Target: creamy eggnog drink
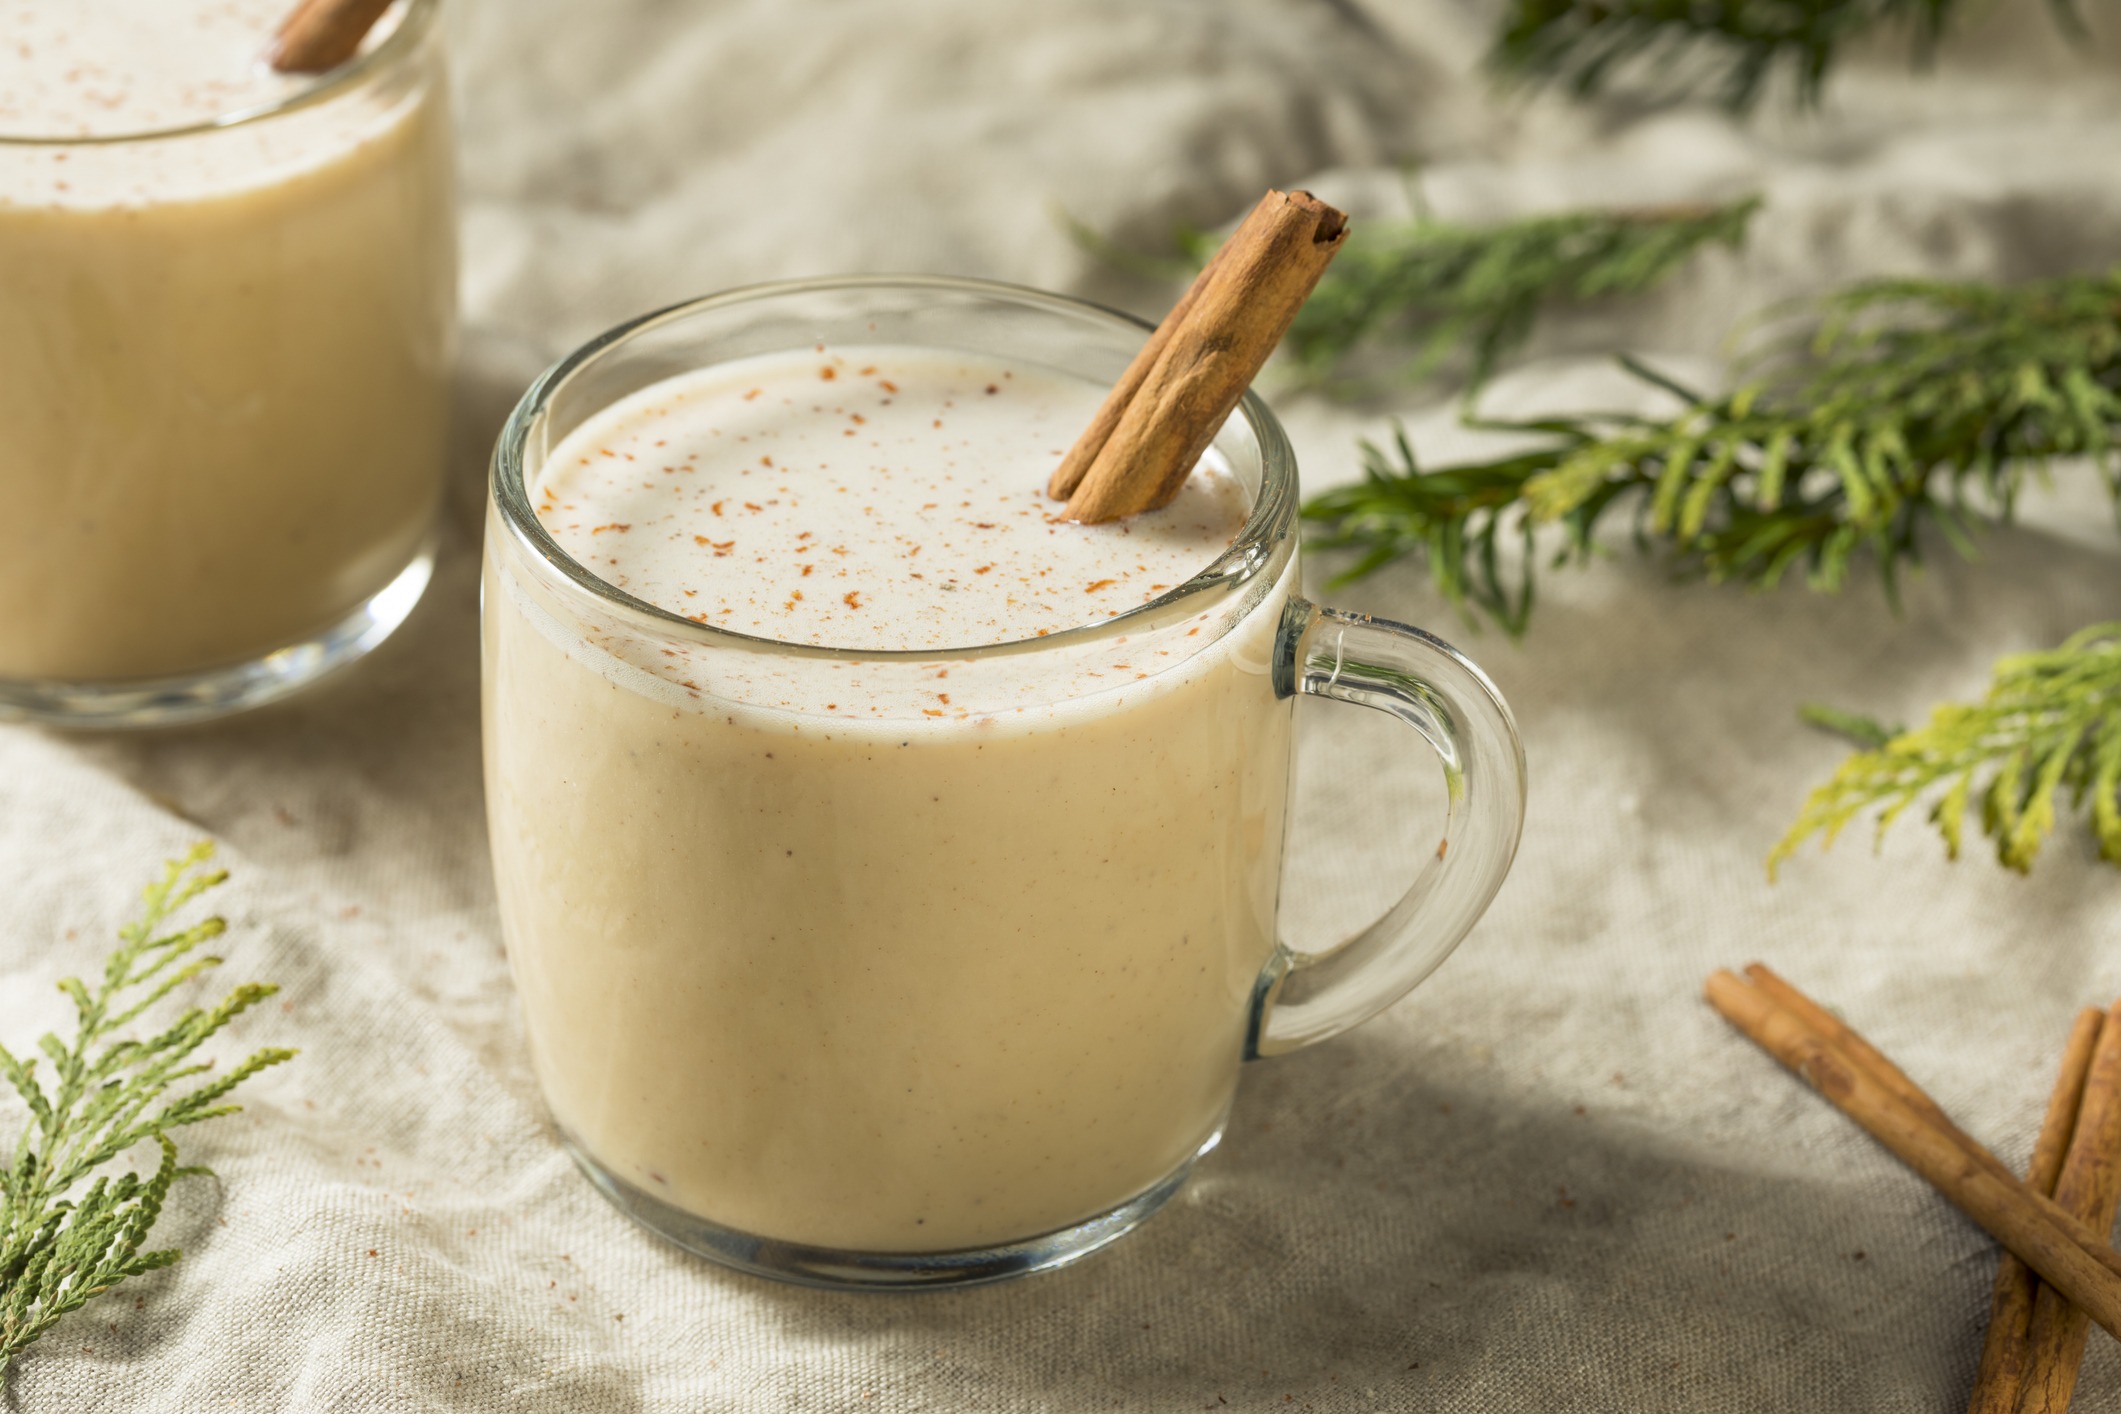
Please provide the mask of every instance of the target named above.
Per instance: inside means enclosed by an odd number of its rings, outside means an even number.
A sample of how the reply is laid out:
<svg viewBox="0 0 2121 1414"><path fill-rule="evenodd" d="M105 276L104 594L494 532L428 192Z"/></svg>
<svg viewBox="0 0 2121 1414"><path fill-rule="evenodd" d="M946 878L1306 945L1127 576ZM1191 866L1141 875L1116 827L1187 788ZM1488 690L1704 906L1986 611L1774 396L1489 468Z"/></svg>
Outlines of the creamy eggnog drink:
<svg viewBox="0 0 2121 1414"><path fill-rule="evenodd" d="M288 0L0 0L0 427L0 708L89 721L195 714L267 697L380 639L417 597L440 483L454 302L453 164L433 0L412 0L384 20L363 57L331 76L275 74L261 59ZM159 706L134 689L146 680L162 691Z"/></svg>
<svg viewBox="0 0 2121 1414"><path fill-rule="evenodd" d="M561 1129L599 1185L653 1229L722 1260L798 1280L873 1283L979 1280L1066 1259L1111 1238L1156 1205L1219 1133L1248 1044L1272 1050L1351 1023L1417 979L1289 992L1294 1032L1254 1029L1296 959L1274 941L1294 692L1330 676L1305 637L1322 616L1294 597L1293 482L1278 431L1237 421L1168 507L1107 526L1071 524L1041 488L1099 401L1108 346L1138 336L1112 317L997 286L853 282L708 300L578 356L535 387L501 439L484 587L486 772L499 904L539 1079ZM1373 670L1345 663L1333 676L1352 696Z"/></svg>
<svg viewBox="0 0 2121 1414"><path fill-rule="evenodd" d="M516 969L547 1094L562 1125L614 1174L681 1209L743 1231L818 1246L894 1252L974 1248L1065 1226L1118 1204L1176 1168L1216 1131L1232 1089L1252 985L1272 949L1290 708L1266 687L1274 612L1201 645L1200 623L1143 637L1121 634L1067 664L935 665L895 673L858 663L720 663L713 654L567 642L504 576L488 583L495 839ZM1204 469L1172 507L1121 529L1060 524L1040 484L1101 390L1052 372L903 348L850 347L749 359L659 384L615 405L555 448L531 492L544 525L577 562L638 599L746 635L856 650L956 650L1048 636L1153 600L1213 562L1235 540L1249 506L1234 477Z"/></svg>

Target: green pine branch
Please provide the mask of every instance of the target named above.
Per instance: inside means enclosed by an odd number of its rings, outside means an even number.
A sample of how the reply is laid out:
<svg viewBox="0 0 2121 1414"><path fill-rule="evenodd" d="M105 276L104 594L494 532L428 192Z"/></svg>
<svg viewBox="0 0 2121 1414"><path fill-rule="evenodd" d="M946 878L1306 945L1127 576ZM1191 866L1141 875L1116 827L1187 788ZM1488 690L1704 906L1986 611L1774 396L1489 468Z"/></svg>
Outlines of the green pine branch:
<svg viewBox="0 0 2121 1414"><path fill-rule="evenodd" d="M1816 106L1834 64L1851 40L1889 27L1908 33L1916 67L1928 65L1941 39L1969 7L1967 0L1511 0L1488 56L1489 67L1505 81L1529 87L1559 86L1581 101L1604 94L1622 75L1646 82L1651 96L1666 102L1706 92L1732 113L1753 111L1776 74L1788 75L1800 106ZM2048 0L2048 10L2065 34L2081 38L2086 28L2073 0Z"/></svg>
<svg viewBox="0 0 2121 1414"><path fill-rule="evenodd" d="M1305 508L1323 546L1356 552L1349 579L1407 555L1421 555L1445 598L1521 633L1531 612L1538 566L1534 529L1551 524L1564 532L1554 563L1590 558L1611 522L1626 521L1638 542L1712 578L1771 586L1796 573L1820 590L1837 590L1867 560L1893 595L1899 574L1919 560L1930 532L1970 554L1974 528L2008 518L2023 484L2054 458L2086 458L2118 495L2121 491L2121 271L2010 286L1913 280L1867 281L1816 303L1808 335L1769 339L1746 365L1754 375L1726 396L1700 395L1629 359L1623 364L1679 401L1679 411L1655 418L1618 413L1479 424L1527 435L1532 447L1495 460L1423 469L1402 435L1390 450L1364 444L1364 480L1314 498Z"/></svg>
<svg viewBox="0 0 2121 1414"><path fill-rule="evenodd" d="M1503 357L1525 344L1540 313L1556 304L1638 294L1660 283L1706 245L1740 246L1761 200L1756 197L1721 205L1692 205L1606 211L1579 210L1488 226L1466 226L1425 218L1400 222L1357 222L1343 248L1297 316L1283 345L1305 376L1319 381L1358 346L1391 342L1414 350L1405 375L1414 381L1432 376L1456 355L1468 360L1470 387L1487 382Z"/></svg>
<svg viewBox="0 0 2121 1414"><path fill-rule="evenodd" d="M1924 802L1951 858L1958 858L1970 810L2004 866L2026 873L2057 824L2058 801L2066 797L2071 809L2089 809L2089 824L2102 859L2121 865L2121 622L2087 628L2052 650L2004 658L1995 666L1993 683L1982 703L1941 705L1920 729L1897 732L1850 757L1828 781L1812 791L1794 825L1769 856L1770 874L1808 838L1818 835L1826 846L1857 817L1875 811L1878 838L1905 812Z"/></svg>
<svg viewBox="0 0 2121 1414"><path fill-rule="evenodd" d="M1707 245L1739 246L1761 201L1756 197L1733 202L1602 211L1579 210L1486 226L1458 225L1423 215L1410 220L1354 221L1345 245L1299 313L1281 347L1305 382L1320 383L1350 354L1368 345L1394 345L1413 350L1403 374L1414 382L1429 378L1462 358L1471 389L1487 381L1503 358L1527 341L1541 312L1558 304L1642 293L1662 281ZM1163 260L1126 251L1078 222L1067 222L1077 242L1115 267L1152 277L1190 276L1211 257L1223 238L1218 233L1180 231L1181 259Z"/></svg>
<svg viewBox="0 0 2121 1414"><path fill-rule="evenodd" d="M175 1181L209 1170L180 1166L169 1132L240 1110L224 1101L244 1080L295 1055L290 1049L264 1048L217 1076L212 1061L193 1061L197 1049L239 1015L278 990L269 984L243 984L210 1008L191 1007L142 1037L126 1034L170 994L222 962L198 950L226 929L219 916L164 933L172 918L200 894L226 880L226 872L206 868L212 846L203 844L167 866L162 877L145 890L142 915L124 928L95 989L72 977L58 984L74 1005L77 1033L70 1043L48 1033L38 1041L41 1057L20 1058L0 1045L0 1071L28 1109L28 1120L0 1174L0 1383L14 1358L58 1320L129 1277L169 1265L179 1257L177 1250L141 1250ZM97 1174L97 1170L151 1140L160 1154L153 1173ZM50 1063L49 1079L39 1074L40 1062Z"/></svg>

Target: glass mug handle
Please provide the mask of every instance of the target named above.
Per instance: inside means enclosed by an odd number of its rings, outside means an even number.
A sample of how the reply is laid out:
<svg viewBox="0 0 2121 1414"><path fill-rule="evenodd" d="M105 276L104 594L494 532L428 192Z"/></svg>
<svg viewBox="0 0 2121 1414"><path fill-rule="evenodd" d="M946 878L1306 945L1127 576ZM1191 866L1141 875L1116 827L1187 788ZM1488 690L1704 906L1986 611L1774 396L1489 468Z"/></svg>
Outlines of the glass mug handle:
<svg viewBox="0 0 2121 1414"><path fill-rule="evenodd" d="M1398 901L1374 924L1326 952L1305 955L1279 943L1255 989L1247 1059L1287 1052L1348 1030L1398 1000L1443 962L1491 902L1512 862L1522 826L1526 778L1522 746L1508 706L1483 672L1451 646L1417 628L1327 608L1293 596L1284 610L1277 646L1275 689L1280 696L1302 694L1362 704L1385 712L1414 728L1442 760L1449 802L1441 841Z"/></svg>

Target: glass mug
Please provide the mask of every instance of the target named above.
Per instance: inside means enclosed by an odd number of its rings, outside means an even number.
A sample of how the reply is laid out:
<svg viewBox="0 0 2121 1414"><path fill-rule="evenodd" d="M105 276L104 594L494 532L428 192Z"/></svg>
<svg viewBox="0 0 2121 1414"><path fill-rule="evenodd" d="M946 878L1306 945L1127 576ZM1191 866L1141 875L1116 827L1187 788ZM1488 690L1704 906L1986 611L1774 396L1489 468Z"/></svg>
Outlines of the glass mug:
<svg viewBox="0 0 2121 1414"><path fill-rule="evenodd" d="M753 287L679 306L614 329L542 375L509 418L494 455L483 581L484 750L489 822L503 927L540 1083L567 1146L595 1184L627 1214L679 1245L744 1270L822 1286L916 1286L980 1282L1067 1262L1121 1235L1164 1202L1221 1134L1242 1063L1342 1032L1402 996L1451 952L1494 896L1514 856L1523 810L1523 754L1507 707L1479 668L1422 631L1311 605L1297 594L1297 467L1266 405L1249 395L1214 445L1251 494L1250 518L1229 550L1183 585L1117 618L1022 642L938 652L851 651L765 640L683 619L614 589L567 555L538 522L525 487L566 434L618 400L667 377L762 353L855 343L960 351L1112 382L1142 342L1142 324L1082 302L1009 286L946 278L842 278ZM1293 953L1274 934L1296 696L1364 703L1402 719L1443 761L1450 801L1441 844L1383 919L1327 953ZM861 694L889 702L942 669L960 716L853 721L772 705ZM1170 664L1147 680L1083 692L1084 669L1114 656Z"/></svg>
<svg viewBox="0 0 2121 1414"><path fill-rule="evenodd" d="M444 468L455 313L455 174L439 0L412 0L370 52L278 102L179 128L85 137L0 131L0 502L0 715L77 726L137 726L206 718L275 699L377 645L406 617L426 586Z"/></svg>

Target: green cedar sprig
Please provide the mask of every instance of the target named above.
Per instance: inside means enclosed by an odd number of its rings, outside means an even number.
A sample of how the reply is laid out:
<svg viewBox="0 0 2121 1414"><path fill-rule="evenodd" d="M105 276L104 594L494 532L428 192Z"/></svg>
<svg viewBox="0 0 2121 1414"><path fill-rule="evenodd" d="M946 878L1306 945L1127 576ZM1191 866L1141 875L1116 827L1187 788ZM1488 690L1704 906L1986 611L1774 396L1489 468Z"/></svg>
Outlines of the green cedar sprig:
<svg viewBox="0 0 2121 1414"><path fill-rule="evenodd" d="M1798 571L1818 590L1838 590L1866 556L1893 595L1900 572L1920 559L1928 529L1970 554L1975 526L2008 519L2023 483L2056 457L2084 457L2121 496L2121 271L2008 286L1917 280L1867 281L1816 303L1808 336L1771 338L1747 365L1755 375L1726 396L1701 395L1630 359L1624 366L1680 401L1678 412L1652 417L1615 413L1480 424L1531 436L1531 448L1488 461L1424 470L1401 435L1392 454L1365 443L1363 481L1316 497L1304 509L1325 544L1359 553L1346 577L1360 576L1408 553L1425 554L1439 591L1462 609L1480 610L1516 634L1529 618L1539 557L1531 551L1534 527L1553 523L1566 531L1555 562L1588 558L1609 521L1627 518L1640 545L1661 548L1712 578L1770 586Z"/></svg>
<svg viewBox="0 0 2121 1414"><path fill-rule="evenodd" d="M1874 744L1850 757L1827 782L1812 790L1797 820L1769 857L1770 874L1808 838L1817 834L1827 846L1856 817L1875 810L1879 838L1906 811L1924 801L1952 859L1959 855L1970 809L2006 867L2025 873L2056 826L2058 799L2066 794L2072 809L2089 808L2089 822L2101 859L2121 865L2121 622L2084 629L2053 650L2006 657L1995 666L1993 683L1982 703L1940 705L1923 728L1884 735L1875 725L1834 713L1837 728L1853 722L1869 728Z"/></svg>
<svg viewBox="0 0 2121 1414"><path fill-rule="evenodd" d="M203 843L167 866L161 878L146 889L141 917L124 927L95 989L72 977L59 984L76 1011L76 1036L68 1043L49 1033L38 1042L51 1078L39 1077L39 1058L20 1059L0 1045L0 1071L28 1108L29 1118L0 1174L0 1382L14 1358L61 1318L128 1277L172 1264L177 1250L141 1250L175 1181L209 1170L180 1164L169 1131L239 1111L224 1099L253 1074L294 1057L292 1049L265 1048L209 1080L214 1063L191 1060L198 1048L239 1015L278 990L270 984L244 983L211 1008L189 1008L143 1040L123 1034L176 990L222 962L198 949L226 929L219 916L169 932L161 931L176 913L227 876L206 866L213 848ZM148 1140L160 1151L156 1168L145 1178L132 1171L115 1177L94 1172Z"/></svg>
<svg viewBox="0 0 2121 1414"><path fill-rule="evenodd" d="M1477 388L1491 377L1502 357L1525 344L1541 311L1556 304L1636 294L1655 286L1708 244L1738 248L1761 201L1755 197L1726 204L1572 211L1488 226L1457 225L1427 217L1398 222L1356 222L1344 248L1295 319L1283 346L1307 378L1320 381L1354 349L1372 342L1391 342L1414 349L1404 375L1413 381L1431 377L1460 353L1469 361L1468 387Z"/></svg>
<svg viewBox="0 0 2121 1414"><path fill-rule="evenodd" d="M1471 620L1476 609L1516 638L1526 630L1534 601L1534 521L1524 508L1526 484L1554 466L1556 449L1545 446L1498 460L1423 470L1403 430L1396 428L1390 453L1367 440L1361 443L1364 479L1357 484L1322 493L1305 504L1302 515L1319 527L1307 539L1312 547L1353 552L1355 560L1331 582L1336 586L1360 579L1404 557L1423 557L1437 591ZM1590 549L1596 515L1579 512L1570 521L1571 535L1555 562ZM1517 541L1516 565L1505 564L1502 547Z"/></svg>
<svg viewBox="0 0 2121 1414"><path fill-rule="evenodd" d="M1413 349L1403 375L1416 382L1438 374L1455 359L1464 359L1469 390L1488 380L1502 358L1526 342L1540 313L1558 303L1641 293L1660 282L1707 245L1739 246L1761 201L1756 197L1727 203L1612 210L1577 210L1481 227L1445 222L1424 214L1408 220L1357 220L1344 247L1299 313L1281 347L1303 382L1321 384L1351 352L1376 343ZM1223 236L1191 229L1179 231L1180 259L1167 260L1130 253L1079 222L1067 221L1075 240L1114 267L1154 278L1189 276L1212 256Z"/></svg>
<svg viewBox="0 0 2121 1414"><path fill-rule="evenodd" d="M1848 42L1881 28L1899 28L1908 34L1916 67L1927 66L1943 36L1968 7L1964 0L1511 0L1486 60L1503 81L1530 87L1557 85L1579 100L1600 96L1622 75L1646 80L1652 97L1668 101L1707 92L1733 114L1753 111L1776 73L1789 74L1799 106L1817 106L1831 68ZM2048 10L2065 35L2081 39L2086 28L2073 0L2049 0Z"/></svg>

